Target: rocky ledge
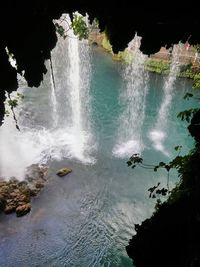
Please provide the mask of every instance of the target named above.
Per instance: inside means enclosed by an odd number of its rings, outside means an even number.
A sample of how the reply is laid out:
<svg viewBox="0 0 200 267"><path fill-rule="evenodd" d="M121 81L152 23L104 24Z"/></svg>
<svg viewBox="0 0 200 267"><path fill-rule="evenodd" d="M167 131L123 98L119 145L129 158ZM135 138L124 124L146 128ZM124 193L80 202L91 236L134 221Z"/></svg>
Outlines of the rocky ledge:
<svg viewBox="0 0 200 267"><path fill-rule="evenodd" d="M48 169L47 166L39 166L38 164L34 164L27 168L26 176L24 180L20 181L13 177L8 182L0 178L0 212L4 212L5 214L9 214L15 212L17 217L23 216L28 213L31 209L31 197L36 196L44 186L46 182L47 178L47 173Z"/></svg>

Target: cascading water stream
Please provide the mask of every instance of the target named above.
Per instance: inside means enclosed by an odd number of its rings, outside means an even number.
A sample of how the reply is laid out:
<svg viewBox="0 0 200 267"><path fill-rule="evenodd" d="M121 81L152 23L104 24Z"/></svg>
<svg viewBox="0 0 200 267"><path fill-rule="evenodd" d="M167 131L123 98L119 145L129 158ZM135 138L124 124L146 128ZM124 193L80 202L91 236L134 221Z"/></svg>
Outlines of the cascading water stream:
<svg viewBox="0 0 200 267"><path fill-rule="evenodd" d="M156 123L154 128L149 134L149 138L152 140L154 148L159 151L160 151L167 156L169 156L169 154L167 150L166 150L164 146L164 142L166 138L167 127L168 121L169 111L172 99L173 99L173 93L175 86L174 86L178 73L179 75L180 68L180 64L179 59L181 54L182 48L181 44L173 46L171 63L170 67L170 71L168 76L165 80L163 88L164 93L163 98L157 117Z"/></svg>
<svg viewBox="0 0 200 267"><path fill-rule="evenodd" d="M113 154L118 157L125 157L129 156L134 153L139 153L143 150L142 135L142 128L145 115L145 109L146 103L145 103L148 86L148 74L144 68L144 64L147 58L139 49L140 48L141 38L136 35L133 40L129 43L128 50L132 51L133 58L131 63L126 66L124 71L123 76L125 83L125 87L122 92L120 96L120 103L124 108L122 114L119 119L119 128L117 142L113 150Z"/></svg>
<svg viewBox="0 0 200 267"><path fill-rule="evenodd" d="M87 154L89 147L92 143L91 142L92 136L91 138L90 116L90 79L91 75L90 58L90 53L88 44L86 40L80 42L74 34L72 29L68 29L68 34L69 38L68 39L67 51L68 55L67 84L67 90L65 91L66 99L69 98L69 101L71 112L66 113L69 115L65 118L70 121L71 119L71 124L70 135L74 138L71 146L71 150L74 156L82 161L91 161ZM67 19L69 22L69 17ZM84 19L87 20L87 18Z"/></svg>
<svg viewBox="0 0 200 267"><path fill-rule="evenodd" d="M8 178L14 176L19 179L23 179L27 167L32 164L37 163L46 163L49 159L54 160L60 160L63 158L73 158L87 164L92 164L95 160L91 155L94 145L91 131L90 118L90 79L91 75L90 50L87 40L79 41L78 37L74 35L73 31L69 26L71 22L68 15L63 15L58 23L64 28L67 33L67 38L58 35L58 44L52 52L50 61L46 62L46 66L48 71L40 88L36 88L28 89L25 85L17 91L25 95L25 100L15 108L21 132L18 132L13 121L12 117L5 117L5 121L0 130L1 149L0 176Z"/></svg>

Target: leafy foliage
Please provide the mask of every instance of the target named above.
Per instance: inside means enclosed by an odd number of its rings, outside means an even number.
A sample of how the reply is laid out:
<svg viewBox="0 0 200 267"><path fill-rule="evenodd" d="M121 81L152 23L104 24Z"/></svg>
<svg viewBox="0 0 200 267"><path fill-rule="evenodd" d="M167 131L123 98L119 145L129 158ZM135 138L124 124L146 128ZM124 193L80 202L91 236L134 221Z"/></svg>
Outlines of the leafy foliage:
<svg viewBox="0 0 200 267"><path fill-rule="evenodd" d="M180 172L182 169L184 165L186 160L187 160L187 156L183 156L185 157L179 155L182 148L182 146L177 146L173 149L178 152L178 155L170 162L169 163L161 162L160 161L158 165L153 165L147 164L143 162L143 158L138 154L133 154L127 162L127 165L132 168L134 168L137 166L141 166L139 167L150 169L154 171L155 173L160 168L164 168L167 172L167 185L166 183L167 188L163 187L164 188L159 188L160 184L160 183L154 186L149 188L148 191L150 192L149 197L150 198L156 198L160 196L165 196L170 193L169 184L169 174L171 169L174 168L178 170Z"/></svg>
<svg viewBox="0 0 200 267"><path fill-rule="evenodd" d="M143 159L138 155L140 154L133 154L127 162L127 165L133 167L131 168L135 168L137 164L139 164L143 162Z"/></svg>
<svg viewBox="0 0 200 267"><path fill-rule="evenodd" d="M159 196L159 195L166 196L168 192L168 189L164 188L159 189L158 187L160 186L160 183L157 183L157 185L149 188L148 190L150 193L149 198L155 198Z"/></svg>
<svg viewBox="0 0 200 267"><path fill-rule="evenodd" d="M74 33L74 34L78 36L80 40L85 39L89 38L88 37L89 31L83 16L77 15L79 14L74 14L73 20L72 22L72 26Z"/></svg>
<svg viewBox="0 0 200 267"><path fill-rule="evenodd" d="M73 29L74 34L80 39L78 40L87 39L89 34L89 30L87 25L85 21L83 16L75 13L74 15L73 13L73 19L71 24L70 25L68 21L65 17L64 19L60 21L60 25L58 22L54 22L55 27L58 34L65 39L67 37L72 37L67 35L69 34L67 34L70 29ZM61 24L63 20L68 24L68 29L64 29L64 28ZM97 24L97 20L94 21L95 25Z"/></svg>

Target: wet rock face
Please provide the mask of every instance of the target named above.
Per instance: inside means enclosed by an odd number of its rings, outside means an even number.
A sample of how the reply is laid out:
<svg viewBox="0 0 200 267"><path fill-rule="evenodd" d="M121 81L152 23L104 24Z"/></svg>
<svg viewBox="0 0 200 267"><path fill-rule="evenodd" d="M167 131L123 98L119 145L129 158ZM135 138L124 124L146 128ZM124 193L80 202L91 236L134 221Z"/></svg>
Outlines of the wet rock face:
<svg viewBox="0 0 200 267"><path fill-rule="evenodd" d="M5 214L9 214L15 212L18 217L22 216L28 213L31 209L31 197L36 196L44 186L47 180L47 174L48 168L45 166L40 166L35 164L27 168L27 173L24 181L20 181L12 177L9 181L0 180L0 212L4 212Z"/></svg>

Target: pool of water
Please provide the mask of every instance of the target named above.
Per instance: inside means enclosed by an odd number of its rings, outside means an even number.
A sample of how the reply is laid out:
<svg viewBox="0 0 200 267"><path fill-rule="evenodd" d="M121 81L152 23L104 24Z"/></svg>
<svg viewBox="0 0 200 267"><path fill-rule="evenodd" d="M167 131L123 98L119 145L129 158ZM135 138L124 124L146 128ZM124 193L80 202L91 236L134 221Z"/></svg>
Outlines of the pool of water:
<svg viewBox="0 0 200 267"><path fill-rule="evenodd" d="M146 169L138 168L132 169L127 167L126 162L129 156L117 157L113 152L119 134L118 130L121 124L120 115L126 106L120 104L119 97L124 87L123 74L124 67L122 63L112 61L109 55L97 48L93 48L91 54L90 107L90 131L95 149L92 150L91 155L94 160L89 163L65 155L49 161L49 176L48 183L39 195L32 199L32 210L28 215L18 218L13 215L0 215L0 266L5 267L95 267L128 267L133 266L126 253L125 248L134 232L134 225L151 216L156 200L149 199L147 190L159 181L166 187L167 174L163 171L154 172ZM188 136L187 125L176 118L177 112L198 104L194 101L186 101L182 99L186 92L191 91L191 81L183 79L177 79L165 126L166 137L163 142L164 152L156 149L155 144L151 139L149 134L156 124L158 111L163 100L163 86L165 77L154 74L149 74L148 81L148 90L145 101L145 113L142 125L141 139L143 144L142 155L145 162L152 164L162 161L166 162L176 155L175 145L183 145L183 153L188 151L194 141ZM24 101L28 103L27 107L36 104L38 113L29 120L32 128L37 129L38 125L49 126L48 91L44 83L41 88L24 90L25 97ZM66 177L60 178L56 175L57 170L66 166L72 168L73 172ZM170 175L170 187L174 185L177 180L175 172ZM134 149L131 153L138 153ZM140 120L140 113L137 118Z"/></svg>

